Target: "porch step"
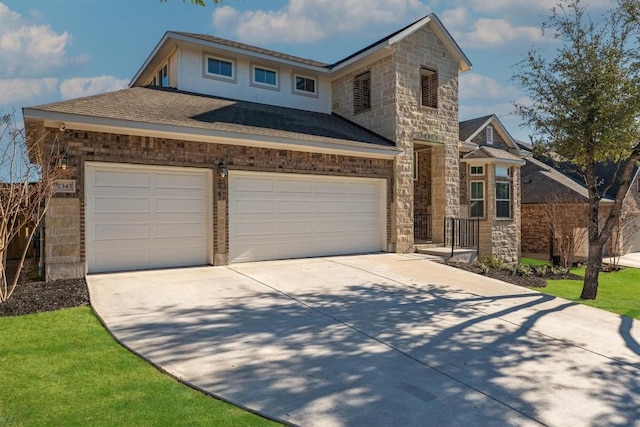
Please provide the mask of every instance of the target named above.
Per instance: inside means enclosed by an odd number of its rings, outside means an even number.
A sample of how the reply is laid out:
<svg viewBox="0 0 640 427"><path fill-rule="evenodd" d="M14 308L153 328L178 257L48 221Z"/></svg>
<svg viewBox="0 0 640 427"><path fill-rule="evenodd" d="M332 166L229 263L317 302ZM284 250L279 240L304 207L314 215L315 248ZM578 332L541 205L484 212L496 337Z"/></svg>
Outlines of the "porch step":
<svg viewBox="0 0 640 427"><path fill-rule="evenodd" d="M452 252L450 247L444 247L441 245L430 243L432 244L419 244L414 246L416 252L422 254L430 255L440 257L445 261L449 261L467 263L471 263L475 261L477 257L477 250L473 249L464 249L462 248L454 249L453 256L451 256Z"/></svg>

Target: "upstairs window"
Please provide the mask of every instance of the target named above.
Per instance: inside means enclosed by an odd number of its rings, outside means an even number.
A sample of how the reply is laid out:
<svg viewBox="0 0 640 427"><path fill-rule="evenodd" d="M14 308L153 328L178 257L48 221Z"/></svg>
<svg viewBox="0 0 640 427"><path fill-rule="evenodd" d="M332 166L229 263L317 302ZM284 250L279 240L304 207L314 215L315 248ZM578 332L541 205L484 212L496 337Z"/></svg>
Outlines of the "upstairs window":
<svg viewBox="0 0 640 427"><path fill-rule="evenodd" d="M370 70L354 77L353 82L353 114L358 114L371 109L371 75Z"/></svg>
<svg viewBox="0 0 640 427"><path fill-rule="evenodd" d="M164 87L168 87L169 85L168 68L168 64L166 64L159 70L158 75L158 82L160 86Z"/></svg>
<svg viewBox="0 0 640 427"><path fill-rule="evenodd" d="M477 176L480 175L484 175L484 170L483 166L471 166L470 169L470 174L473 175Z"/></svg>
<svg viewBox="0 0 640 427"><path fill-rule="evenodd" d="M487 126L486 129L486 144L491 145L494 143L494 130L492 126Z"/></svg>
<svg viewBox="0 0 640 427"><path fill-rule="evenodd" d="M233 62L226 60L218 58L212 57L207 57L206 70L207 74L220 77L232 79L234 78L234 69Z"/></svg>
<svg viewBox="0 0 640 427"><path fill-rule="evenodd" d="M439 85L438 72L435 70L427 68L421 68L421 105L430 108L438 108L438 87Z"/></svg>
<svg viewBox="0 0 640 427"><path fill-rule="evenodd" d="M510 168L505 166L496 166L495 169L495 176L499 178L506 178L510 177Z"/></svg>
<svg viewBox="0 0 640 427"><path fill-rule="evenodd" d="M266 86L277 87L278 83L277 71L261 67L253 67L253 83Z"/></svg>
<svg viewBox="0 0 640 427"><path fill-rule="evenodd" d="M296 75L295 78L295 92L298 92L308 94L316 94L316 80L308 77Z"/></svg>

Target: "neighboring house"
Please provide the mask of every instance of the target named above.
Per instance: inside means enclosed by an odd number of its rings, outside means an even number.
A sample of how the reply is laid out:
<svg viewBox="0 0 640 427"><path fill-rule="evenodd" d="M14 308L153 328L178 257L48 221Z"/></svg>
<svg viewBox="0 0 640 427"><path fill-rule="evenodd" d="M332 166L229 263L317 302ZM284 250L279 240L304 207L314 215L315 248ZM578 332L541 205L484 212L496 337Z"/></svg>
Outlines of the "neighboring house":
<svg viewBox="0 0 640 427"><path fill-rule="evenodd" d="M23 109L26 128L48 133L49 141L59 137L66 154L70 192L58 194L51 203L45 222L45 258L47 279L121 270L211 264L382 251L412 252L414 244L414 184L428 187L433 228L442 231L446 217L460 217L458 130L458 74L470 69L469 61L433 13L334 64L326 64L205 35L168 31L141 67L126 90ZM419 156L431 166L428 176L414 181L414 151L428 150ZM434 233L433 241L442 241L442 232Z"/></svg>
<svg viewBox="0 0 640 427"><path fill-rule="evenodd" d="M530 154L521 149L495 114L459 122L461 164L460 169L460 202L461 216L479 220L479 256L489 256L502 259L508 262L518 262L520 258L520 233L521 211L520 201L521 173L520 169L524 164L523 157Z"/></svg>
<svg viewBox="0 0 640 427"><path fill-rule="evenodd" d="M559 204L563 207L562 211L571 217L584 218L588 212L588 194L583 178L569 162L554 162L540 156L526 158L526 164L522 169L522 253L527 256L548 258L556 255L548 221L547 204ZM633 176L633 182L625 197L620 221L614 229L611 242L605 246L604 255L608 256L631 252L640 251L640 184L637 167ZM601 221L604 221L616 196L620 184L612 180L616 166L612 164L598 164L597 175L599 179L601 195L600 211ZM580 258L587 258L588 248L586 232L582 232L584 238L578 244L578 251L576 255ZM523 149L532 150L527 144L519 143Z"/></svg>

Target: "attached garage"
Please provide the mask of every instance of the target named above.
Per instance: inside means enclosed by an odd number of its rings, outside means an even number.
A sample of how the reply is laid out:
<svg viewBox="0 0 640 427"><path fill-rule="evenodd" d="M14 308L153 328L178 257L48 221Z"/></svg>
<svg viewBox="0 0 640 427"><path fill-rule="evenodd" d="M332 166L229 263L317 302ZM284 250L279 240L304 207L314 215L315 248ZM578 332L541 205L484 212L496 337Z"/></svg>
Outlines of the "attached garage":
<svg viewBox="0 0 640 427"><path fill-rule="evenodd" d="M85 216L87 272L91 273L181 266L202 265L211 263L212 216L211 211L212 202L211 173L208 169L164 167L87 162L85 166Z"/></svg>
<svg viewBox="0 0 640 427"><path fill-rule="evenodd" d="M386 251L386 182L381 179L232 171L229 175L229 262L233 263L253 261Z"/></svg>

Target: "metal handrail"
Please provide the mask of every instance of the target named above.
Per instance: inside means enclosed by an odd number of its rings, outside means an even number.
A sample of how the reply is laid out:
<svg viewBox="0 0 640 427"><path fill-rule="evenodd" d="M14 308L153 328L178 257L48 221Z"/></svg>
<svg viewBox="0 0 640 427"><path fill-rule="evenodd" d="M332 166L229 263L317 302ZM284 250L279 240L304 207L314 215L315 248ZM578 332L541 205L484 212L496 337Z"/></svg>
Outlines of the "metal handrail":
<svg viewBox="0 0 640 427"><path fill-rule="evenodd" d="M447 217L449 218L445 218L444 227L444 241L445 247L451 246L451 256L453 256L455 248L471 248L479 250L479 219L459 218Z"/></svg>
<svg viewBox="0 0 640 427"><path fill-rule="evenodd" d="M414 238L428 241L432 240L432 225L431 214L419 212L414 213Z"/></svg>

